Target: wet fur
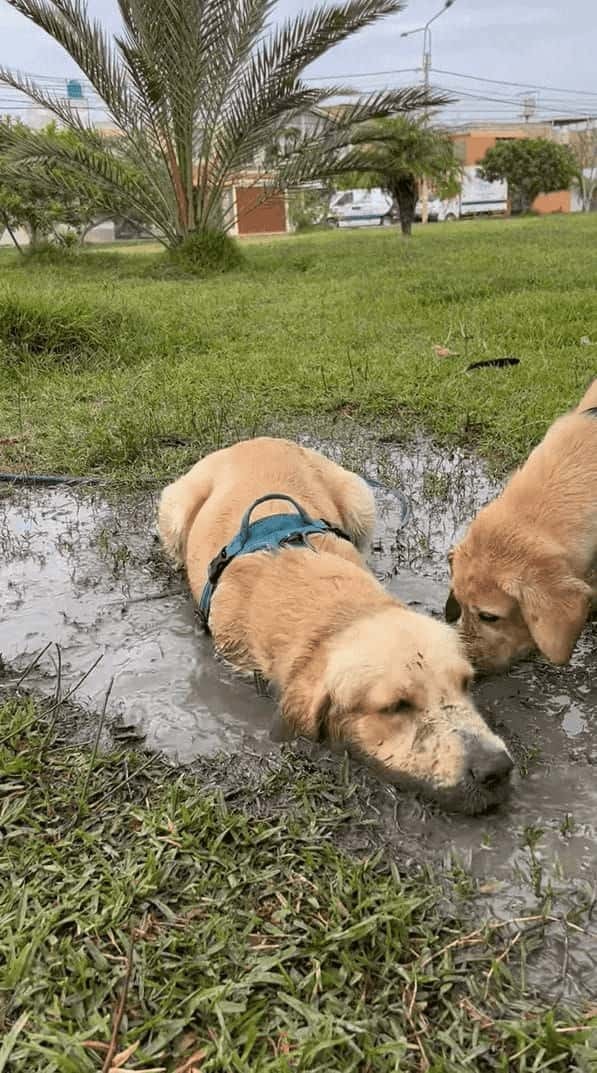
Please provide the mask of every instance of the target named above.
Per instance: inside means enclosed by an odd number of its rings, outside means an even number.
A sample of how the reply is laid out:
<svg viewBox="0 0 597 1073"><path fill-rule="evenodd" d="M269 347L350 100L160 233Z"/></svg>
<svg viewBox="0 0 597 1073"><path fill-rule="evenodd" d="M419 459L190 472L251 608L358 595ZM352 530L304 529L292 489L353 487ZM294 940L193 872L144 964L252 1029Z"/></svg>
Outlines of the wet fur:
<svg viewBox="0 0 597 1073"><path fill-rule="evenodd" d="M467 689L472 673L452 629L413 612L388 595L364 564L361 554L369 545L376 513L371 492L360 478L313 451L287 441L264 438L244 442L206 457L163 492L159 510L159 528L163 546L174 562L184 564L193 596L199 601L210 560L237 533L244 510L259 496L277 491L292 495L314 517L323 517L348 532L353 544L332 535L312 537L317 552L292 548L256 553L234 560L223 573L212 601L210 627L217 650L243 672L257 670L276 687L285 723L295 732L316 740L324 738L344 742L374 761L387 776L405 780L448 804L476 813L505 796L506 786L479 789L468 778L468 748L480 741L489 752L504 753L505 748L474 708ZM272 502L258 508L254 517L293 510L288 504ZM401 698L410 703L408 710L392 713Z"/></svg>
<svg viewBox="0 0 597 1073"><path fill-rule="evenodd" d="M554 664L567 664L588 618L597 594L597 417L582 412L597 405L597 380L594 381L576 409L555 422L524 465L515 473L500 496L479 512L462 541L449 553L453 586L447 607L448 617L455 618L460 609L460 630L468 655L478 669L489 671L504 669L512 662L536 650ZM479 619L478 610L499 615L497 623L485 623Z"/></svg>

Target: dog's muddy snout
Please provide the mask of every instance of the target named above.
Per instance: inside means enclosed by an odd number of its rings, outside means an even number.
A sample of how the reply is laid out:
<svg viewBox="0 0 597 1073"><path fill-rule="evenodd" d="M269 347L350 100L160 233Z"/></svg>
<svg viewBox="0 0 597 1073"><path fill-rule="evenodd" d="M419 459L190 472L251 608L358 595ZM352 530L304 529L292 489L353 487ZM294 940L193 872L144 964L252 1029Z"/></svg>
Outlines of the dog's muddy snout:
<svg viewBox="0 0 597 1073"><path fill-rule="evenodd" d="M468 774L475 784L486 789L493 789L505 784L509 780L514 764L508 752L503 748L496 747L477 740L472 743L467 755Z"/></svg>
<svg viewBox="0 0 597 1073"><path fill-rule="evenodd" d="M462 609L452 590L450 590L445 606L445 618L448 623L452 624L458 621L461 615Z"/></svg>

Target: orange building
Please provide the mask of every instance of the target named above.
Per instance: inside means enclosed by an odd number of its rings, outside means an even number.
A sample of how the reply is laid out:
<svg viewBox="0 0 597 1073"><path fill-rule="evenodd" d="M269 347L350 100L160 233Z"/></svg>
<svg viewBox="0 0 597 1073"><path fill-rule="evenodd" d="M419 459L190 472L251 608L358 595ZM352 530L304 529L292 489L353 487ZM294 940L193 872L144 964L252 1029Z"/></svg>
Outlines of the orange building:
<svg viewBox="0 0 597 1073"><path fill-rule="evenodd" d="M481 126L470 126L451 132L463 166L480 164L488 149L493 147L498 141L503 140L544 137L553 139L553 128L551 124L530 123L526 124L501 124ZM542 214L571 211L571 195L569 189L540 195L535 199L532 207L533 211Z"/></svg>

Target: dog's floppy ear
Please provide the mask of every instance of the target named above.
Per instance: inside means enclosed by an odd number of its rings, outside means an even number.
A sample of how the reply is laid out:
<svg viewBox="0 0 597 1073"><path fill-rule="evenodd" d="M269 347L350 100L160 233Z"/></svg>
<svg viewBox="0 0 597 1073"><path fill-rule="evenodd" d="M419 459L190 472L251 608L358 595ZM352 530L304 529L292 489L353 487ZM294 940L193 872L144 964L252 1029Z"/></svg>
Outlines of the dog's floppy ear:
<svg viewBox="0 0 597 1073"><path fill-rule="evenodd" d="M458 621L461 615L461 606L455 597L452 589L451 588L445 605L445 618L447 622L451 624Z"/></svg>
<svg viewBox="0 0 597 1073"><path fill-rule="evenodd" d="M329 693L323 688L315 693L306 686L295 683L293 687L284 695L282 708L284 720L293 730L297 734L316 741L323 741L329 737L328 726L328 716L331 709L331 698Z"/></svg>
<svg viewBox="0 0 597 1073"><path fill-rule="evenodd" d="M585 582L570 575L560 563L554 563L528 581L518 581L503 588L517 599L524 619L538 650L553 664L564 664L568 662L588 617L591 604L591 589Z"/></svg>
<svg viewBox="0 0 597 1073"><path fill-rule="evenodd" d="M462 608L456 599L452 588L450 588L444 611L447 623L455 623L460 617ZM453 574L453 562L456 548L452 547L448 552L447 557L450 570L451 578Z"/></svg>

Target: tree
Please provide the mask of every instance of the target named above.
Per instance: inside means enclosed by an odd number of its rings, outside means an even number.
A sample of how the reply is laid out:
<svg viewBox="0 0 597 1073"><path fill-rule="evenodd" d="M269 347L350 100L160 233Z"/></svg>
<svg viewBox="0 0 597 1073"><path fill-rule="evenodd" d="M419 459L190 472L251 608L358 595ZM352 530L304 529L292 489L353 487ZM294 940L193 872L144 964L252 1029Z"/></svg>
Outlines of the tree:
<svg viewBox="0 0 597 1073"><path fill-rule="evenodd" d="M297 116L309 111L317 118L313 129L304 131L278 158L267 177L269 194L316 177L349 128L369 118L433 103L419 88L380 92L354 102L338 115L321 107L328 98L349 93L346 85L319 87L301 77L305 67L362 28L403 8L403 0L347 0L313 9L270 29L269 22L276 0L117 0L123 31L112 39L98 22L89 18L83 0L6 0L11 6L44 30L69 53L100 96L121 137L110 142L84 122L74 108L25 76L0 67L0 79L29 96L79 136L74 147L39 137L15 147L15 159L25 167L35 163L58 165L73 176L101 185L106 201L127 199L132 213L154 229L165 246L174 247L211 231L227 231L233 224L231 210L224 210L223 189L245 168L255 166L279 130L292 125Z"/></svg>
<svg viewBox="0 0 597 1073"><path fill-rule="evenodd" d="M462 168L456 156L453 141L443 132L425 125L422 120L399 116L364 124L354 131L349 150L340 158L338 172L344 174L343 185L378 186L387 191L398 204L402 234L407 236L411 234L420 182L426 176L444 196L453 195L457 190Z"/></svg>
<svg viewBox="0 0 597 1073"><path fill-rule="evenodd" d="M574 177L578 185L583 213L591 210L594 195L597 188L597 126L588 120L584 130L575 131L570 146L576 162L576 168Z"/></svg>
<svg viewBox="0 0 597 1073"><path fill-rule="evenodd" d="M108 215L104 205L102 188L88 180L75 183L69 171L55 164L42 160L33 163L27 168L15 163L12 157L15 147L22 145L31 146L38 137L43 144L54 142L59 152L65 146L75 151L80 140L77 132L58 130L53 122L38 134L21 123L8 116L0 120L0 223L9 233L17 249L23 252L16 238L16 230L21 228L27 231L30 251L34 251L50 240L62 245L74 236L77 243L82 243L90 228Z"/></svg>
<svg viewBox="0 0 597 1073"><path fill-rule="evenodd" d="M23 125L7 117L0 121L0 222L3 231L7 230L16 248L21 252L23 251L16 237L16 231L21 228L27 231L30 249L36 249L53 230L60 217L60 206L46 184L35 173L22 171L17 175L12 175L10 168L5 167L5 155L9 137L17 136Z"/></svg>
<svg viewBox="0 0 597 1073"><path fill-rule="evenodd" d="M510 197L518 200L522 212L529 212L536 196L568 188L577 170L575 159L569 148L544 138L504 139L488 150L478 169L479 176L488 181L507 180Z"/></svg>

